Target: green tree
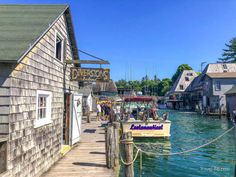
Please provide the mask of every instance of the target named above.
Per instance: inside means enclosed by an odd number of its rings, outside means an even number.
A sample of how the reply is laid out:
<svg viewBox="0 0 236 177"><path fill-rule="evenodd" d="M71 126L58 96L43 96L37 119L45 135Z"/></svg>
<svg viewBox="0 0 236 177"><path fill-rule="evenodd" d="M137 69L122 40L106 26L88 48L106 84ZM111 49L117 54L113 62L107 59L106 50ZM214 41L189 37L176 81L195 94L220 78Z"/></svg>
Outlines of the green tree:
<svg viewBox="0 0 236 177"><path fill-rule="evenodd" d="M127 84L126 80L122 79L120 80L114 83L116 83L117 88L127 88L128 86L128 82Z"/></svg>
<svg viewBox="0 0 236 177"><path fill-rule="evenodd" d="M134 89L136 91L141 91L142 90L140 81L136 80L132 81L129 81L128 83L128 87Z"/></svg>
<svg viewBox="0 0 236 177"><path fill-rule="evenodd" d="M198 76L202 74L202 72L196 72L196 73Z"/></svg>
<svg viewBox="0 0 236 177"><path fill-rule="evenodd" d="M228 62L233 63L235 63L236 61L236 38L234 38L230 40L229 43L230 44L225 44L227 48L228 49L223 49L224 52L223 53L221 58L219 58L219 62L228 63Z"/></svg>
<svg viewBox="0 0 236 177"><path fill-rule="evenodd" d="M183 70L192 70L192 66L191 68L188 64L183 64L179 66L178 67L175 73L172 77L172 83L174 83L177 79Z"/></svg>
<svg viewBox="0 0 236 177"><path fill-rule="evenodd" d="M170 90L172 83L171 79L167 78L164 78L158 85L158 94L159 96L163 96Z"/></svg>
<svg viewBox="0 0 236 177"><path fill-rule="evenodd" d="M154 75L154 81L159 82L160 82L160 79L156 76L158 75Z"/></svg>

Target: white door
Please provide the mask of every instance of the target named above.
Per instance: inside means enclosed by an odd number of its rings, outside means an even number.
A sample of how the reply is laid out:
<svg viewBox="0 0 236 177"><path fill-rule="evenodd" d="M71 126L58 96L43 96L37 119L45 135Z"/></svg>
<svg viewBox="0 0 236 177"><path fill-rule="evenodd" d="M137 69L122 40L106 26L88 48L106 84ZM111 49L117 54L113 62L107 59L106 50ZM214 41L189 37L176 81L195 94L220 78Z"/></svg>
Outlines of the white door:
<svg viewBox="0 0 236 177"><path fill-rule="evenodd" d="M81 130L82 113L82 94L73 94L73 100L72 113L71 130L71 145L72 145L76 143L80 140Z"/></svg>

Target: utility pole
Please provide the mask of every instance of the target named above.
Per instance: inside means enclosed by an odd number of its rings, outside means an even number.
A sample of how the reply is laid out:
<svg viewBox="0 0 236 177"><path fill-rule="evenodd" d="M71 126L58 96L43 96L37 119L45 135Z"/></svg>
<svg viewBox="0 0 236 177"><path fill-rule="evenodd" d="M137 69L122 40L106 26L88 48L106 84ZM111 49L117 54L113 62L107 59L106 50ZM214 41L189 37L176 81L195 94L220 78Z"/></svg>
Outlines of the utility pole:
<svg viewBox="0 0 236 177"><path fill-rule="evenodd" d="M203 70L203 67L206 62L201 62L201 74Z"/></svg>

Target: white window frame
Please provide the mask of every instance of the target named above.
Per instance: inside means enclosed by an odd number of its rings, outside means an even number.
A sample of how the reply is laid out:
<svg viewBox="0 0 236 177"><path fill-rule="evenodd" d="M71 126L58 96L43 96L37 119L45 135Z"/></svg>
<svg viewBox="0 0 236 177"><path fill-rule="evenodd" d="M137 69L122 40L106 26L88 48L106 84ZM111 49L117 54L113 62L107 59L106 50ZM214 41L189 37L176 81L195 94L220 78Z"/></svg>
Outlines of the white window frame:
<svg viewBox="0 0 236 177"><path fill-rule="evenodd" d="M65 40L63 36L57 31L55 33L55 39L54 43L55 45L54 54L54 58L58 61L63 62L64 60L64 46ZM61 59L56 58L56 42L58 36L62 41L61 55Z"/></svg>
<svg viewBox="0 0 236 177"><path fill-rule="evenodd" d="M52 105L52 92L40 90L37 90L36 101L36 119L34 125L35 128L39 127L52 123L51 117ZM38 119L38 109L39 111L38 106L39 106L38 104L38 100L40 95L45 95L47 96L46 101L46 117L42 119Z"/></svg>

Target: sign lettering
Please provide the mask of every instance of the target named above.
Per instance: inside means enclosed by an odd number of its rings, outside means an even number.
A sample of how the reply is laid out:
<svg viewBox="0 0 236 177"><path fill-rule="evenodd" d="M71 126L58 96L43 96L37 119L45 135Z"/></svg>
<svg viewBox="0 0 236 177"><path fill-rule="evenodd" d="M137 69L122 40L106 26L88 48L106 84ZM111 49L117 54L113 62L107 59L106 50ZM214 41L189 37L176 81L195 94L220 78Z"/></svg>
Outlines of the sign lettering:
<svg viewBox="0 0 236 177"><path fill-rule="evenodd" d="M71 68L71 80L74 81L99 81L108 82L110 79L110 69L94 68Z"/></svg>
<svg viewBox="0 0 236 177"><path fill-rule="evenodd" d="M130 128L130 130L163 130L163 124L159 125L153 125L149 126L145 125L136 125L132 124Z"/></svg>

